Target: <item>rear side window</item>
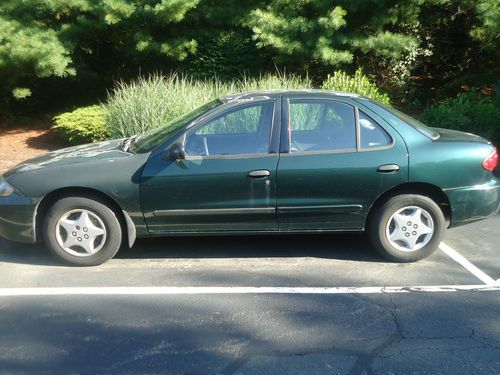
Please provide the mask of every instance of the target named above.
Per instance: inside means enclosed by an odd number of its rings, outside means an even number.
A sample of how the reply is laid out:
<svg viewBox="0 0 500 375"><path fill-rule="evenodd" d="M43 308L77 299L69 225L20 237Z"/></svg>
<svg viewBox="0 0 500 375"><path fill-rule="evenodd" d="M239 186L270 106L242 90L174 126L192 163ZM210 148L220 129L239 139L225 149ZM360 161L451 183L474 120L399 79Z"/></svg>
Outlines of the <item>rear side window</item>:
<svg viewBox="0 0 500 375"><path fill-rule="evenodd" d="M434 140L438 139L440 136L436 130L425 125L419 121L393 108L380 103L373 100L364 99L360 98L355 100L362 102L366 106L377 113L378 113L387 121L396 128L400 126L406 124L411 126L422 134Z"/></svg>
<svg viewBox="0 0 500 375"><path fill-rule="evenodd" d="M356 126L354 108L346 104L340 102L324 100L319 100L309 101L306 100L302 101L290 101L290 152L318 151L356 150Z"/></svg>
<svg viewBox="0 0 500 375"><path fill-rule="evenodd" d="M363 112L359 110L359 117L361 149L367 149L387 146L392 143L392 139L388 133L378 124L370 117Z"/></svg>

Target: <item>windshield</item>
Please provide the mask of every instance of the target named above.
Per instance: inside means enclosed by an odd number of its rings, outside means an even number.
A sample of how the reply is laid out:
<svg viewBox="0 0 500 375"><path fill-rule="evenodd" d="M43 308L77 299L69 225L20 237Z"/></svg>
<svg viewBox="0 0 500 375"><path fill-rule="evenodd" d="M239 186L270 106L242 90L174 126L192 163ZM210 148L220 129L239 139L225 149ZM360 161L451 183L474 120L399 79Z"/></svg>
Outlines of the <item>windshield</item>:
<svg viewBox="0 0 500 375"><path fill-rule="evenodd" d="M221 100L216 99L188 113L174 119L156 129L151 130L138 136L131 147L134 153L141 153L148 152L161 143L171 134L183 127L210 110L222 104Z"/></svg>
<svg viewBox="0 0 500 375"><path fill-rule="evenodd" d="M372 109L376 111L383 110L386 114L385 119L393 125L397 127L401 121L411 126L418 131L428 137L434 140L439 138L439 133L435 130L427 126L421 122L410 116L394 108L372 100L363 100L363 104Z"/></svg>

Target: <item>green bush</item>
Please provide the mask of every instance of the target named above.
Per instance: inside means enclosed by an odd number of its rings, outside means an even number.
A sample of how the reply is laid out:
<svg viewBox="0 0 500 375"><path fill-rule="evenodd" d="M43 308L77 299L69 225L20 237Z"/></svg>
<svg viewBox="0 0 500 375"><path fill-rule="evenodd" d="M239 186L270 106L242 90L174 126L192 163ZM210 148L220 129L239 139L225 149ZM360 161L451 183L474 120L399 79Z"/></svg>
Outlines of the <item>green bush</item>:
<svg viewBox="0 0 500 375"><path fill-rule="evenodd" d="M447 128L474 133L494 142L500 146L500 107L496 105L490 97L484 97L472 90L471 92L459 94L456 98L450 99L440 104L429 107L422 112L421 118L423 122L430 126L436 127Z"/></svg>
<svg viewBox="0 0 500 375"><path fill-rule="evenodd" d="M62 138L73 144L77 144L101 141L110 137L106 127L106 108L102 105L94 105L91 106L79 108L71 112L62 113L54 118L55 125L53 127L57 129Z"/></svg>
<svg viewBox="0 0 500 375"><path fill-rule="evenodd" d="M309 79L303 79L299 77L282 73L277 75L267 75L256 78L243 77L239 80L225 82L217 79L205 80L195 80L187 77L173 74L168 76L152 75L145 77L141 77L134 81L127 83L118 83L114 90L108 95L106 122L108 132L112 138L124 137L144 132L158 127L177 117L182 115L211 100L230 93L267 89L296 88L310 88L312 85Z"/></svg>
<svg viewBox="0 0 500 375"><path fill-rule="evenodd" d="M390 99L388 95L380 91L375 84L371 83L367 77L363 73L359 68L352 77L346 73L341 71L337 71L332 75L328 75L327 79L323 83L322 88L325 89L340 91L358 94L378 101L385 104L390 104Z"/></svg>

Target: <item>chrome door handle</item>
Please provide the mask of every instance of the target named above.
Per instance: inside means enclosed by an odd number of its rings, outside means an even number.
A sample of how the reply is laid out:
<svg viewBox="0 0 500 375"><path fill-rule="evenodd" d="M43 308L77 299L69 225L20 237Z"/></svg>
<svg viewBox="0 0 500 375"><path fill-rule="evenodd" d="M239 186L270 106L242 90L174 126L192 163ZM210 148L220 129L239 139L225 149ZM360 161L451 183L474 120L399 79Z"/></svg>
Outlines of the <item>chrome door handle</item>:
<svg viewBox="0 0 500 375"><path fill-rule="evenodd" d="M399 171L400 169L399 165L395 164L386 164L384 165L380 165L377 169L378 172L387 173Z"/></svg>
<svg viewBox="0 0 500 375"><path fill-rule="evenodd" d="M248 173L248 176L254 178L260 178L270 176L270 171L268 170L253 170Z"/></svg>

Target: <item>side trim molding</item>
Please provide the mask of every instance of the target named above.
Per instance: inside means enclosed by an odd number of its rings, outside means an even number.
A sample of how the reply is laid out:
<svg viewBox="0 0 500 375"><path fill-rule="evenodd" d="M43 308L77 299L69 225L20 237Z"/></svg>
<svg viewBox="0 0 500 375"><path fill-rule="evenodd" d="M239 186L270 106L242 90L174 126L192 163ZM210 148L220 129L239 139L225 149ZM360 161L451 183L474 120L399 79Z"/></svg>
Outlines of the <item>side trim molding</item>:
<svg viewBox="0 0 500 375"><path fill-rule="evenodd" d="M222 215L237 215L260 214L275 214L275 207L263 207L261 208L235 208L213 209L191 209L157 210L153 212L153 216L199 216Z"/></svg>
<svg viewBox="0 0 500 375"><path fill-rule="evenodd" d="M309 213L352 213L361 212L363 205L319 205L317 206L302 206L278 207L278 214L302 214L306 212Z"/></svg>

